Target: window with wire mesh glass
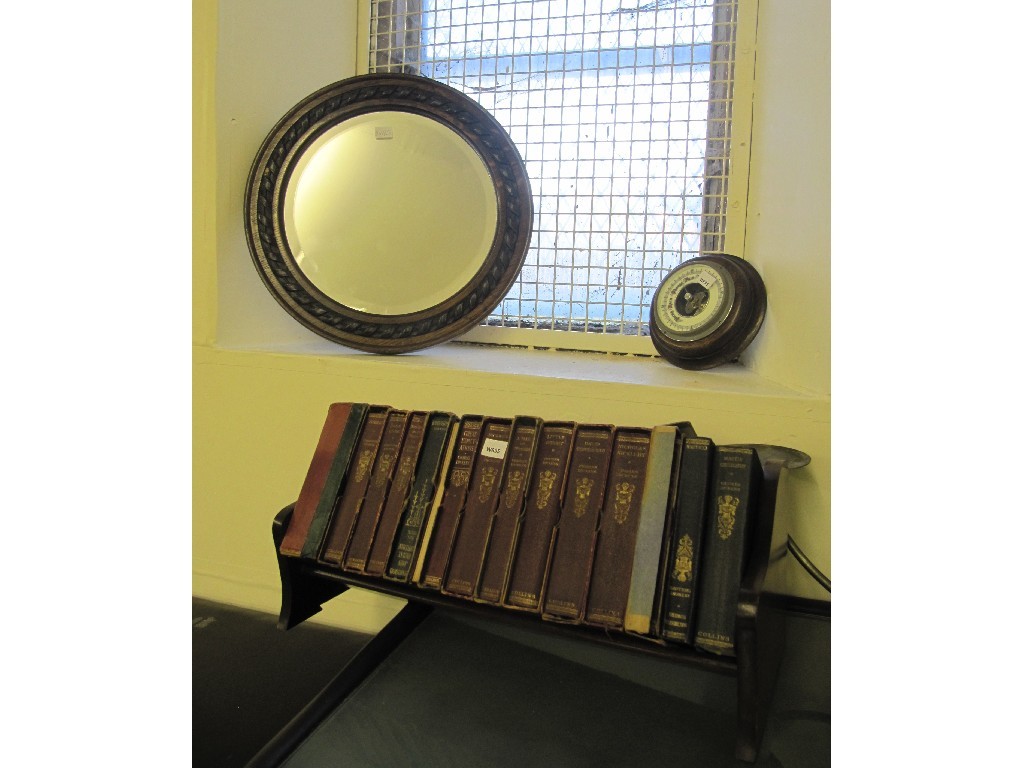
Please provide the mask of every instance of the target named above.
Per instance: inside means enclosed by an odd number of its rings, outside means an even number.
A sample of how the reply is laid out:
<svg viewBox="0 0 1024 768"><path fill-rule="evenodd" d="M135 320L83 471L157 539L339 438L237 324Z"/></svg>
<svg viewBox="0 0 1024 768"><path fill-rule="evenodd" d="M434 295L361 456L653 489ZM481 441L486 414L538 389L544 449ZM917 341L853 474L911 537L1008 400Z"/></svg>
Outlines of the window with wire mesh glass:
<svg viewBox="0 0 1024 768"><path fill-rule="evenodd" d="M371 0L370 72L402 71L437 79L473 97L502 123L522 155L534 191L534 235L520 277L484 325L646 336L650 302L661 279L682 262L701 253L722 252L725 236L737 10L737 0Z"/></svg>

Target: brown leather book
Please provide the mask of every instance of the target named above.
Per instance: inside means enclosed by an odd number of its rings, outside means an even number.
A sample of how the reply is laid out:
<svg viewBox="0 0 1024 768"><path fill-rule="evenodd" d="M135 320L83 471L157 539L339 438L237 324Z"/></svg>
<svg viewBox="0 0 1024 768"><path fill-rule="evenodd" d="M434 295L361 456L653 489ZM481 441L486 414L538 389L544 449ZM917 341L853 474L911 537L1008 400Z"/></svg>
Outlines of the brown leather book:
<svg viewBox="0 0 1024 768"><path fill-rule="evenodd" d="M329 407L314 454L280 546L280 554L296 557L300 556L317 506L325 487L326 482L352 408L352 403L333 403Z"/></svg>
<svg viewBox="0 0 1024 768"><path fill-rule="evenodd" d="M599 514L603 504L607 477L612 451L613 426L595 425L581 425L577 428L566 481L561 515L555 529L552 554L543 601L542 617L549 620L576 624L581 622L589 586Z"/></svg>
<svg viewBox="0 0 1024 768"><path fill-rule="evenodd" d="M342 564L344 570L361 573L365 567L394 474L398 465L398 459L409 424L410 412L402 410L392 410L388 416L374 462L370 482L363 501L359 508L349 545L344 553Z"/></svg>
<svg viewBox="0 0 1024 768"><path fill-rule="evenodd" d="M515 536L523 510L542 421L536 417L520 416L513 421L512 430L501 491L497 508L491 520L483 569L475 598L480 602L501 603L508 576Z"/></svg>
<svg viewBox="0 0 1024 768"><path fill-rule="evenodd" d="M622 428L616 429L604 503L599 519L596 547L584 623L614 629L622 629L628 599L641 505L646 479L646 471L651 442L651 430L646 428Z"/></svg>
<svg viewBox="0 0 1024 768"><path fill-rule="evenodd" d="M348 481L345 485L337 502L319 558L321 562L333 565L339 565L349 542L359 508L371 481L373 464L386 422L390 407L381 405L372 405L367 413L350 470Z"/></svg>
<svg viewBox="0 0 1024 768"><path fill-rule="evenodd" d="M541 429L525 507L517 530L508 585L503 604L509 608L536 612L540 610L542 593L549 560L553 531L560 515L562 496L575 429L572 422L546 422Z"/></svg>
<svg viewBox="0 0 1024 768"><path fill-rule="evenodd" d="M491 522L498 505L501 485L509 451L512 423L512 419L489 417L484 422L480 443L474 462L463 508L456 526L456 533L447 570L443 581L442 593L471 599L475 595L483 564Z"/></svg>
<svg viewBox="0 0 1024 768"><path fill-rule="evenodd" d="M364 570L367 575L378 576L383 575L410 492L425 434L429 414L423 410L411 413L408 426L385 503L383 507Z"/></svg>
<svg viewBox="0 0 1024 768"><path fill-rule="evenodd" d="M412 582L429 589L440 589L445 574L458 520L465 498L471 471L480 439L483 417L479 415L463 415L460 421L455 447L455 453L449 466L439 504L432 507L430 516L425 524L420 556L417 560Z"/></svg>

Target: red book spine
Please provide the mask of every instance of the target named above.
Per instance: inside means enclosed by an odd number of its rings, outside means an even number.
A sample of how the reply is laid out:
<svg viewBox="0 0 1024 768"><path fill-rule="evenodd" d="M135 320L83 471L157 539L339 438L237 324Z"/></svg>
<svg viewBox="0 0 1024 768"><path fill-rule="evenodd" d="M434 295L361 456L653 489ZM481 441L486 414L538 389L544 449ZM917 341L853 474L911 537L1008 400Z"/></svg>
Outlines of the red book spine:
<svg viewBox="0 0 1024 768"><path fill-rule="evenodd" d="M351 403L335 403L330 405L313 458L309 467L280 547L281 554L298 557L301 553L312 521L351 410Z"/></svg>

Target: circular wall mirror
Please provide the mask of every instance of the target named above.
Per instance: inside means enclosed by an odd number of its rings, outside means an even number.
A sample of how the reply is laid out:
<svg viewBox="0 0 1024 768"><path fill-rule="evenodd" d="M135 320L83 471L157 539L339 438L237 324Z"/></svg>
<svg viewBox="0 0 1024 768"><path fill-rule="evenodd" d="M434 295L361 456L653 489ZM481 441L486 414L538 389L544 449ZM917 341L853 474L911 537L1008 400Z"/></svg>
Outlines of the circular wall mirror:
<svg viewBox="0 0 1024 768"><path fill-rule="evenodd" d="M531 191L523 162L507 133L484 108L457 90L421 76L385 74L348 78L311 94L286 114L264 141L251 169L245 201L247 239L256 266L269 291L295 319L322 336L354 348L381 353L409 352L452 339L482 321L499 303L519 274L529 243L533 216Z"/></svg>

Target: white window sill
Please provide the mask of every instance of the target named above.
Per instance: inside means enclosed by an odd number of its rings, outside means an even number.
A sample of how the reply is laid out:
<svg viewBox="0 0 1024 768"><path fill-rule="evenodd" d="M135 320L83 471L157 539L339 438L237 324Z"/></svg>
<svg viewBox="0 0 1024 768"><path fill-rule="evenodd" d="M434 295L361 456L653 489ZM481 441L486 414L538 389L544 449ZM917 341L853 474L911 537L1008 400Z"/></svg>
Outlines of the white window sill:
<svg viewBox="0 0 1024 768"><path fill-rule="evenodd" d="M516 389L559 389L563 386L619 385L633 392L635 397L654 402L679 396L683 393L713 397L727 395L812 402L827 399L818 394L797 390L767 379L740 364L729 364L707 371L688 371L672 365L660 358L557 350L543 350L452 342L403 355L380 355L353 350L325 340L314 340L256 347L215 347L217 351L260 356L260 367L299 369L341 366L353 374L391 379L400 378L410 384L434 380L439 376L459 375L461 384L469 385L496 377L504 389L511 378L518 382Z"/></svg>

